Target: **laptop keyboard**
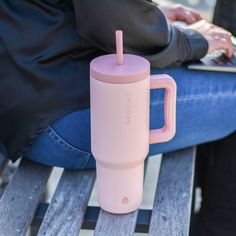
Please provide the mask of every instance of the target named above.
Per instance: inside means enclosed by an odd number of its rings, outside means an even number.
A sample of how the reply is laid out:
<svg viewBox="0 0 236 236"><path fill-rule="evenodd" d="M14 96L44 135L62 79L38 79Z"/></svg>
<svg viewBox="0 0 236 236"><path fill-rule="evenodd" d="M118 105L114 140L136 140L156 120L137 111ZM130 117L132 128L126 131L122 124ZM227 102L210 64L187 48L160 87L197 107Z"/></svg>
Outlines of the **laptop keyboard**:
<svg viewBox="0 0 236 236"><path fill-rule="evenodd" d="M236 51L234 54L232 57L233 58L228 58L225 54L221 52L220 55L217 51L217 53L214 53L208 56L208 58L216 64L220 66L236 66L236 55L235 57Z"/></svg>

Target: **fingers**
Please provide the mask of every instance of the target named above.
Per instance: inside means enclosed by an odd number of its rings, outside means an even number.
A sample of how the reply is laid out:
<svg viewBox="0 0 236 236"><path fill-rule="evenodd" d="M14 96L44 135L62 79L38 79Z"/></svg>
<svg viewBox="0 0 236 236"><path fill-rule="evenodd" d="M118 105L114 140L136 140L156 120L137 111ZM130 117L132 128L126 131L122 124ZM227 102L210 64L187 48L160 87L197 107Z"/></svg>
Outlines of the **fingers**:
<svg viewBox="0 0 236 236"><path fill-rule="evenodd" d="M182 14L183 14L184 20L186 23L191 24L196 22L197 20L195 17L190 11L184 10Z"/></svg>
<svg viewBox="0 0 236 236"><path fill-rule="evenodd" d="M176 4L176 20L183 21L187 23L188 24L192 24L202 19L201 15L196 11L192 9L178 4L177 6Z"/></svg>
<svg viewBox="0 0 236 236"><path fill-rule="evenodd" d="M203 20L201 20L197 22L188 26L188 28L193 29L199 32L207 39L209 46L208 54L209 53L211 53L217 50L225 50L225 55L228 57L232 57L234 51L231 39L231 33L227 31L222 28L209 23Z"/></svg>
<svg viewBox="0 0 236 236"><path fill-rule="evenodd" d="M217 48L215 48L215 50L224 49L227 57L232 57L233 53L234 52L232 43L231 38L231 33L221 28L217 27L213 28L212 28L209 33L210 33L213 39L211 40L215 41L215 44Z"/></svg>
<svg viewBox="0 0 236 236"><path fill-rule="evenodd" d="M218 41L218 47L214 50L223 50L221 49L225 50L225 55L229 58L231 58L233 55L233 50L230 45L229 43L221 42Z"/></svg>
<svg viewBox="0 0 236 236"><path fill-rule="evenodd" d="M221 39L222 42L226 44L226 53L225 53L227 57L231 58L233 56L234 50L232 44L231 37L225 37L227 38L223 38L226 40Z"/></svg>
<svg viewBox="0 0 236 236"><path fill-rule="evenodd" d="M217 50L225 50L225 55L230 58L233 56L233 48L231 40L231 37L228 36L228 34L220 33L216 34L212 34L211 37L208 37L209 41L209 53L211 53Z"/></svg>
<svg viewBox="0 0 236 236"><path fill-rule="evenodd" d="M189 11L196 20L197 21L201 20L202 19L202 15L201 17L200 13L193 9L188 7L185 7L186 11Z"/></svg>

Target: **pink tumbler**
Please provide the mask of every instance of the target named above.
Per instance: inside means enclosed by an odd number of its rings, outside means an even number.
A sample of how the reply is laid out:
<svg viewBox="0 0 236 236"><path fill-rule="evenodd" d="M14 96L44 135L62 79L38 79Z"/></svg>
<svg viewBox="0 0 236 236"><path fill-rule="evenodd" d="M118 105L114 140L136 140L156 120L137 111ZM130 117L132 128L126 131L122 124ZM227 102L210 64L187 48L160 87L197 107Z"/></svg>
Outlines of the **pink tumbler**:
<svg viewBox="0 0 236 236"><path fill-rule="evenodd" d="M176 109L176 83L169 75L150 75L150 63L143 57L123 53L122 31L116 31L116 37L117 53L101 56L94 59L90 65L90 85L91 107L91 140L92 152L96 160L96 165L98 189L98 198L101 208L109 212L119 214L131 212L139 208L142 202L144 162L149 150L149 144L159 143L168 141L173 138L175 131ZM159 88L165 88L165 96L164 113L165 123L163 128L154 130L149 130L150 98L150 89L156 89Z"/></svg>

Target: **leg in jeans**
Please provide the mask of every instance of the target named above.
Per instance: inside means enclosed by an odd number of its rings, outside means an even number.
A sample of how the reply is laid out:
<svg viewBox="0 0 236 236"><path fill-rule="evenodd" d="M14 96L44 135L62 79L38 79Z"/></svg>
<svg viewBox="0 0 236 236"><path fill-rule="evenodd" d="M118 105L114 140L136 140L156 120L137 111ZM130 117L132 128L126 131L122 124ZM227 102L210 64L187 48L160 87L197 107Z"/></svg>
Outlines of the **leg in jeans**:
<svg viewBox="0 0 236 236"><path fill-rule="evenodd" d="M157 74L166 73L172 76L176 81L178 89L177 96L177 131L174 139L166 143L150 145L149 156L154 154L166 152L182 148L223 138L236 130L236 79L234 74L226 73L191 71L183 67L170 69L152 69L152 74ZM45 164L67 168L77 169L90 168L95 168L95 161L91 153L90 140L90 110L88 109L69 114L59 119L53 123L45 131L33 144L31 148L24 154L26 158ZM163 125L163 91L157 90L151 90L150 115L151 123L150 128L157 128Z"/></svg>

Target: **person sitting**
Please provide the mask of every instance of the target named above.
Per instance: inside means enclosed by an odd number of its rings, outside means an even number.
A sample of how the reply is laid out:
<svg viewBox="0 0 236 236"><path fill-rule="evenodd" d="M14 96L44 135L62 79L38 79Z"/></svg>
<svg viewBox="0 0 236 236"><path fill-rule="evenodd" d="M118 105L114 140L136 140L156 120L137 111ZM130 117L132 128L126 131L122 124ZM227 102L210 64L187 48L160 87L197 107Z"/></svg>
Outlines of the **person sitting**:
<svg viewBox="0 0 236 236"><path fill-rule="evenodd" d="M235 235L236 229L235 218L230 218L235 207L234 198L236 191L234 182L235 174L234 168L236 117L236 81L233 73L194 71L187 70L183 63L197 60L218 49L224 49L227 57L232 57L233 50L229 32L203 20L199 13L192 9L181 5L162 6L147 0L67 0L61 1L41 0L27 1L19 1L0 1L0 64L0 154L14 161L21 157L47 165L73 169L95 168L95 160L91 152L90 132L89 85L89 62L99 55L115 52L114 32L121 29L124 34L124 52L143 56L150 61L152 74L166 73L174 78L178 86L177 101L177 131L175 137L167 143L150 145L149 156L159 153L163 153L194 145L203 144L204 154L212 157L207 170L207 178L203 194L203 201L201 210L202 228L201 235ZM160 127L163 122L163 94L153 89L150 97L151 121L151 128ZM189 25L184 29L174 26L172 21L184 21ZM217 140L213 147L207 142ZM226 155L223 151L227 146Z"/></svg>

